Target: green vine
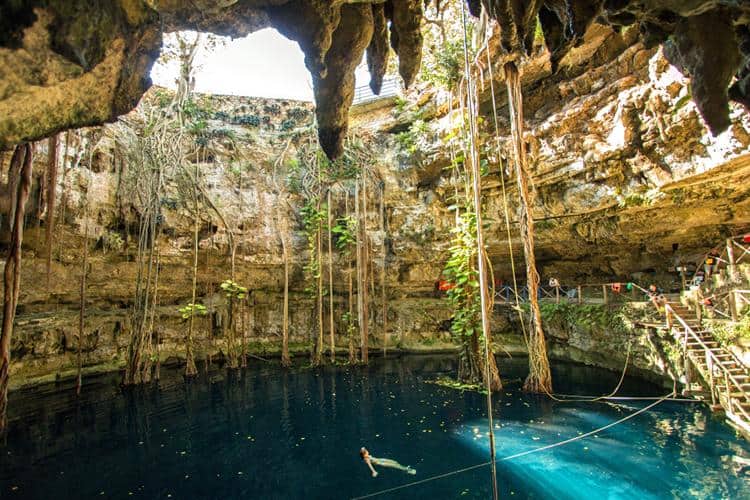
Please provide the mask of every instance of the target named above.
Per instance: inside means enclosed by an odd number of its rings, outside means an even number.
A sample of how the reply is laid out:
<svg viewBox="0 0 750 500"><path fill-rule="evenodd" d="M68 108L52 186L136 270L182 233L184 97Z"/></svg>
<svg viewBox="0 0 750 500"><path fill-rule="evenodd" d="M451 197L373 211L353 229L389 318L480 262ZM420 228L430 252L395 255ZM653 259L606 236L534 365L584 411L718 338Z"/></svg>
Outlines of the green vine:
<svg viewBox="0 0 750 500"><path fill-rule="evenodd" d="M457 226L452 230L453 237L450 249L450 255L443 271L444 278L450 282L452 287L447 293L447 299L454 312L453 320L451 324L451 332L456 340L460 342L467 342L475 333L480 339L483 335L481 324L481 306L479 298L479 290L478 273L476 269L476 215L469 210L460 215Z"/></svg>
<svg viewBox="0 0 750 500"><path fill-rule="evenodd" d="M207 309L203 304L198 304L188 303L188 304L178 309L180 313L183 320L188 320L192 316L204 316L208 314Z"/></svg>
<svg viewBox="0 0 750 500"><path fill-rule="evenodd" d="M338 218L335 225L331 228L331 232L335 235L335 245L337 249L348 255L352 248L356 243L357 222L355 216L347 216Z"/></svg>
<svg viewBox="0 0 750 500"><path fill-rule="evenodd" d="M303 219L303 226L308 246L309 258L307 263L304 267L305 275L308 281L308 285L304 290L309 294L314 296L317 292L315 282L319 277L321 272L318 260L317 250L317 240L318 232L324 230L324 223L327 217L327 206L322 204L317 208L319 202L317 197L311 199L302 207L301 212Z"/></svg>

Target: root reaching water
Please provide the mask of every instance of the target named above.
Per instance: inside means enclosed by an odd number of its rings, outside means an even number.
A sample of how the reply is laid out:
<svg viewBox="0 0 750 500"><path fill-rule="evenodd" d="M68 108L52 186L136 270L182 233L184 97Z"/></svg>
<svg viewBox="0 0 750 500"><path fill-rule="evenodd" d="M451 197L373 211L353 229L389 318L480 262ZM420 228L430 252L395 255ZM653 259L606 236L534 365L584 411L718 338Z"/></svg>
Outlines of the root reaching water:
<svg viewBox="0 0 750 500"><path fill-rule="evenodd" d="M540 393L552 393L552 384L550 370L538 301L539 276L536 269L534 250L534 229L531 211L532 201L529 185L525 146L523 139L523 112L520 75L514 62L509 62L504 66L509 103L514 162L520 199L519 222L524 246L527 276L527 282L531 314L530 329L528 343L530 373L524 384L524 391Z"/></svg>

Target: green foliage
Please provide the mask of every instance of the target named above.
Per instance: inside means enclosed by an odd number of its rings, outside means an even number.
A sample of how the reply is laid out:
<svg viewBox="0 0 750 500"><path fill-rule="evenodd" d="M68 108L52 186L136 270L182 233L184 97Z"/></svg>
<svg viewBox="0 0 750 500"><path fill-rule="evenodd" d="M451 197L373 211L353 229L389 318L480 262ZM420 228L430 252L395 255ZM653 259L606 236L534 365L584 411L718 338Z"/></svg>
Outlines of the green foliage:
<svg viewBox="0 0 750 500"><path fill-rule="evenodd" d="M248 288L241 286L235 282L231 280L227 279L221 283L220 287L224 292L226 298L231 299L244 300L248 295Z"/></svg>
<svg viewBox="0 0 750 500"><path fill-rule="evenodd" d="M335 238L335 245L337 249L346 253L349 254L351 247L356 244L356 240L357 222L355 217L351 216L339 217L331 230Z"/></svg>
<svg viewBox="0 0 750 500"><path fill-rule="evenodd" d="M188 303L188 304L178 309L180 313L183 320L189 319L192 315L199 316L203 316L207 315L207 309L203 304L198 304Z"/></svg>
<svg viewBox="0 0 750 500"><path fill-rule="evenodd" d="M451 324L451 332L456 340L463 342L474 335L483 336L481 324L481 308L479 290L478 273L476 269L477 252L476 247L476 215L470 211L466 211L460 216L457 226L452 231L453 237L450 249L450 255L443 271L443 275L454 287L447 292L447 299L454 312L453 320Z"/></svg>
<svg viewBox="0 0 750 500"><path fill-rule="evenodd" d="M156 105L161 108L167 108L171 104L173 99L173 95L169 92L162 89L157 89L154 95L156 100Z"/></svg>
<svg viewBox="0 0 750 500"><path fill-rule="evenodd" d="M544 322L560 325L575 325L591 331L606 332L624 332L627 328L623 320L622 311L613 312L609 307L602 304L590 304L552 303L541 302L540 307L541 316Z"/></svg>
<svg viewBox="0 0 750 500"><path fill-rule="evenodd" d="M239 125L249 126L254 127L259 127L261 123L261 119L257 115L251 114L247 114L243 115L235 115L232 119L231 123Z"/></svg>
<svg viewBox="0 0 750 500"><path fill-rule="evenodd" d="M296 122L304 119L308 117L309 112L303 108L298 107L294 107L287 110L286 114L288 118Z"/></svg>
<svg viewBox="0 0 750 500"><path fill-rule="evenodd" d="M408 100L402 97L397 95L395 98L395 110L397 114L402 114L405 110L408 104Z"/></svg>
<svg viewBox="0 0 750 500"><path fill-rule="evenodd" d="M355 318L352 314L347 311L343 315L342 313L341 319L345 326L346 331L346 335L349 336L353 335L356 331Z"/></svg>
<svg viewBox="0 0 750 500"><path fill-rule="evenodd" d="M318 260L317 247L317 238L318 232L322 230L326 219L327 207L323 204L319 210L317 207L319 202L316 197L307 201L300 211L303 218L303 226L308 245L309 257L308 263L304 267L304 271L306 276L309 281L305 291L312 295L317 294L317 289L314 282L319 278L321 272Z"/></svg>
<svg viewBox="0 0 750 500"><path fill-rule="evenodd" d="M274 115L279 115L281 111L279 104L275 103L271 103L269 104L265 104L263 108L265 113L268 113Z"/></svg>
<svg viewBox="0 0 750 500"><path fill-rule="evenodd" d="M218 128L216 129L212 129L209 133L211 138L218 139L222 139L236 140L236 136L235 131L227 128Z"/></svg>
<svg viewBox="0 0 750 500"><path fill-rule="evenodd" d="M286 182L289 190L293 193L297 194L301 192L302 188L302 165L298 158L292 157L286 162L287 176Z"/></svg>
<svg viewBox="0 0 750 500"><path fill-rule="evenodd" d="M468 391L477 392L483 394L487 394L486 388L481 384L470 384L464 383L452 378L448 377L440 377L433 381L428 381L428 383L433 383L433 384L452 389L463 391Z"/></svg>
<svg viewBox="0 0 750 500"><path fill-rule="evenodd" d="M112 251L118 252L124 247L124 242L121 236L118 232L112 231L105 231L102 237L102 245L105 252Z"/></svg>
<svg viewBox="0 0 750 500"><path fill-rule="evenodd" d="M620 208L624 208L631 207L647 205L649 204L649 200L644 195L637 193L631 193L626 195L620 200L618 204Z"/></svg>
<svg viewBox="0 0 750 500"><path fill-rule="evenodd" d="M709 321L714 336L721 345L728 346L734 344L741 339L750 339L750 312L745 312L740 319L736 322L720 320Z"/></svg>
<svg viewBox="0 0 750 500"><path fill-rule="evenodd" d="M188 98L185 102L182 108L182 111L186 118L192 121L204 121L209 119L215 114L209 107L205 107L191 98Z"/></svg>
<svg viewBox="0 0 750 500"><path fill-rule="evenodd" d="M440 87L450 90L456 88L462 77L464 68L463 38L455 38L437 46L434 51L430 51L425 59L424 67L422 71L423 78L428 82Z"/></svg>
<svg viewBox="0 0 750 500"><path fill-rule="evenodd" d="M396 139L401 149L411 154L416 153L419 149L418 143L420 138L430 133L429 125L422 120L415 120L407 130L396 134Z"/></svg>
<svg viewBox="0 0 750 500"><path fill-rule="evenodd" d="M291 130L295 127L296 123L297 122L293 119L287 118L282 121L280 125L280 130L283 131L287 131Z"/></svg>

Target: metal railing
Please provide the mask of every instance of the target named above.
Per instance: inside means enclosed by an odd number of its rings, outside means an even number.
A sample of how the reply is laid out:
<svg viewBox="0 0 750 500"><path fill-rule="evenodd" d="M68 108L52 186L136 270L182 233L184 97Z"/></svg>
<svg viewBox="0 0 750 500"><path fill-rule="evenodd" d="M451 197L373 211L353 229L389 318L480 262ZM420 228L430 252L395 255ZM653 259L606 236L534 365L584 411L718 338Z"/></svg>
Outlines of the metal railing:
<svg viewBox="0 0 750 500"><path fill-rule="evenodd" d="M360 86L355 88L353 103L352 105L355 106L364 104L382 99L392 98L398 96L401 90L401 85L399 79L396 77L384 79L380 94L377 95L373 93L369 85Z"/></svg>

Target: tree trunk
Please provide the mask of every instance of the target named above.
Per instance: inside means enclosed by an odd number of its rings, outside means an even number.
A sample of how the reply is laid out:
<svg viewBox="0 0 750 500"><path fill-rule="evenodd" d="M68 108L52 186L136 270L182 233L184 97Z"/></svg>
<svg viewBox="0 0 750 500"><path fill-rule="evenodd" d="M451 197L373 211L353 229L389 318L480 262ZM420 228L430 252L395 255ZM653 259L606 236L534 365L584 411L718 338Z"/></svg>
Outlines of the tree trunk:
<svg viewBox="0 0 750 500"><path fill-rule="evenodd" d="M11 239L4 271L4 295L2 329L0 333L0 434L4 433L7 425L7 402L10 356L10 344L18 299L20 291L21 265L21 248L23 237L23 225L26 203L28 199L31 182L32 166L32 145L27 144L16 147L19 162L23 154L22 167L19 173L20 182L14 182L18 189L13 196L15 200L14 213L11 226Z"/></svg>
<svg viewBox="0 0 750 500"><path fill-rule="evenodd" d="M329 319L330 341L330 355L331 363L335 363L335 341L334 318L334 301L333 297L334 293L333 274L332 232L332 225L331 204L332 198L330 188L327 195L327 219L328 229L327 233L328 241L328 263L329 305Z"/></svg>
<svg viewBox="0 0 750 500"><path fill-rule="evenodd" d="M381 250L382 254L381 271L380 281L381 289L382 322L383 336L383 353L384 359L387 355L388 337L386 290L386 255L387 251L385 225L385 203L384 199L385 193L385 187L384 184L381 190L380 209L380 228L382 240L382 246Z"/></svg>
<svg viewBox="0 0 750 500"><path fill-rule="evenodd" d="M146 358L144 365L143 375L142 375L144 383L149 382L152 378L152 371L155 362L156 364L156 373L154 377L157 381L159 378L159 354L158 335L155 330L157 322L156 319L156 310L158 306L158 292L160 269L160 254L158 242L154 242L155 248L156 258L153 297L151 303L151 311L148 330L148 336L146 344L147 349ZM156 342L156 348L154 348L154 342Z"/></svg>
<svg viewBox="0 0 750 500"><path fill-rule="evenodd" d="M369 363L369 321L368 270L369 257L368 246L367 223L367 206L366 199L367 195L366 174L364 170L362 177L362 188L361 199L362 207L360 213L361 224L357 226L361 228L361 238L360 242L362 254L361 265L362 281L360 282L362 299L362 322L361 326L362 344L362 361L365 365Z"/></svg>
<svg viewBox="0 0 750 500"><path fill-rule="evenodd" d="M76 395L80 396L82 381L82 355L85 330L86 296L86 282L88 259L88 242L89 224L88 217L89 213L88 208L88 190L86 196L83 215L84 219L83 253L81 267L80 290L80 302L78 332L77 366L76 389Z"/></svg>
<svg viewBox="0 0 750 500"><path fill-rule="evenodd" d="M49 139L48 146L47 194L47 212L45 224L46 264L46 285L49 290L50 285L51 271L52 247L52 239L55 221L56 193L58 162L58 135L55 135Z"/></svg>
<svg viewBox="0 0 750 500"><path fill-rule="evenodd" d="M352 257L349 250L347 250L348 270L347 274L348 286L348 319L347 330L349 353L349 363L354 365L357 361L357 356L355 346L354 338L353 334L354 330L351 326L354 319L353 302L353 281L354 267L352 264ZM347 191L345 201L345 212L347 221L347 225L350 216L349 203L349 194Z"/></svg>
<svg viewBox="0 0 750 500"><path fill-rule="evenodd" d="M358 324L360 336L360 345L361 361L366 364L368 360L367 331L367 320L365 302L363 295L366 288L366 282L364 277L363 268L364 263L363 254L363 245L361 209L359 187L358 182L355 188L355 215L357 222L356 255L357 283L357 310Z"/></svg>
<svg viewBox="0 0 750 500"><path fill-rule="evenodd" d="M282 248L284 263L284 286L283 309L282 338L282 365L285 367L291 367L291 361L289 351L289 266L289 260L288 251L284 236L282 234Z"/></svg>
<svg viewBox="0 0 750 500"><path fill-rule="evenodd" d="M534 250L534 230L531 209L533 201L528 187L529 177L527 167L525 145L523 138L523 112L520 77L519 71L512 61L504 66L509 105L514 162L520 199L519 223L523 239L526 263L527 281L531 314L528 351L530 372L524 384L524 390L529 392L552 393L552 381L539 306L537 298L539 282L539 278L536 268Z"/></svg>
<svg viewBox="0 0 750 500"><path fill-rule="evenodd" d="M194 357L193 348L193 340L197 286L198 250L198 230L199 232L197 206L194 216L193 249L192 283L191 306L191 310L188 333L186 343L186 358L185 377L192 377L197 375L197 370Z"/></svg>

